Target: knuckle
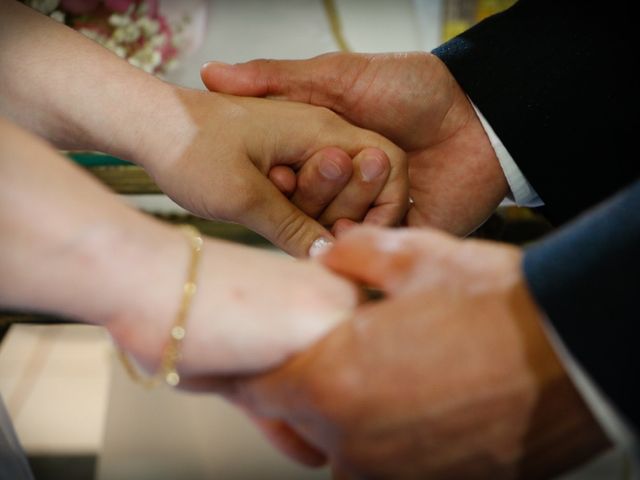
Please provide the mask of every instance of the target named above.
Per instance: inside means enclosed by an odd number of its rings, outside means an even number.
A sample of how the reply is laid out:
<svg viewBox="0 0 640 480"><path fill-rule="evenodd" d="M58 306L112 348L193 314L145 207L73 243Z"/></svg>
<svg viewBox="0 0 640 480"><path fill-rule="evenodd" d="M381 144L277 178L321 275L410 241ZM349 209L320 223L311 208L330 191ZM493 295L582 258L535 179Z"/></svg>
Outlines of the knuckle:
<svg viewBox="0 0 640 480"><path fill-rule="evenodd" d="M302 242L305 234L306 217L300 212L294 209L292 209L280 222L275 231L275 239L278 244L283 245L288 245Z"/></svg>

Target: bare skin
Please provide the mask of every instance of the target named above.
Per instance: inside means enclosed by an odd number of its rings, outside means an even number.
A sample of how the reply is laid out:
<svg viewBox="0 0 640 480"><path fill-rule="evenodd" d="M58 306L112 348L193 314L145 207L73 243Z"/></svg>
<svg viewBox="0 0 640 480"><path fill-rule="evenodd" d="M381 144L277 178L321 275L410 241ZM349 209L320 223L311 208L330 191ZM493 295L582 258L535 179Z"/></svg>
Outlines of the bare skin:
<svg viewBox="0 0 640 480"><path fill-rule="evenodd" d="M286 251L296 256L305 256L314 240L320 237L332 237L329 231L290 202L267 178L269 170L278 165L285 165L297 172L309 161L316 164L336 158L336 149L353 159L361 158L371 146L383 169L373 181L375 195L369 205L385 225L397 224L404 215L407 205L408 180L405 153L380 135L354 127L329 110L302 104L267 101L263 99L239 98L176 87L137 69L82 35L14 1L0 0L0 84L0 114L44 138L60 148L102 151L138 163L150 173L165 192L180 204L200 216L242 223L258 232ZM348 182L352 172L338 164L339 172L332 182ZM320 190L319 196L322 200L327 190Z"/></svg>
<svg viewBox="0 0 640 480"><path fill-rule="evenodd" d="M410 193L413 203L405 220L408 226L434 226L458 235L466 235L482 223L495 209L508 192L508 185L488 138L467 97L443 63L431 53L377 54L376 55L335 53L299 61L256 60L239 65L229 65L212 62L204 66L201 73L203 81L210 90L232 94L260 96L305 102L330 108L354 124L380 133L408 152ZM301 199L310 194L308 172L298 174L297 196ZM337 229L352 226L358 215L346 215L343 220L332 217ZM287 177L287 173L280 168L274 175L279 178Z"/></svg>
<svg viewBox="0 0 640 480"><path fill-rule="evenodd" d="M50 146L0 117L0 239L0 305L5 309L40 311L103 326L109 330L116 342L150 371L155 370L179 305L190 252L186 237L174 227L160 222L126 205L87 174L54 151ZM212 239L206 239L198 277L198 290L189 315L182 359L179 365L185 386L201 377L254 372L273 367L317 340L345 318L358 301L358 291L350 283L316 264Z"/></svg>
<svg viewBox="0 0 640 480"><path fill-rule="evenodd" d="M387 295L383 301L361 306L352 320L337 327L328 336L279 369L251 379L238 381L229 391L241 403L273 421L285 422L300 438L327 455L336 470L336 478L479 479L547 478L573 468L607 447L610 443L576 390L551 347L542 326L542 315L531 297L521 271L521 250L510 246L471 240L459 240L437 231L389 231L365 228L349 231L322 259L326 266L355 281L381 289Z"/></svg>

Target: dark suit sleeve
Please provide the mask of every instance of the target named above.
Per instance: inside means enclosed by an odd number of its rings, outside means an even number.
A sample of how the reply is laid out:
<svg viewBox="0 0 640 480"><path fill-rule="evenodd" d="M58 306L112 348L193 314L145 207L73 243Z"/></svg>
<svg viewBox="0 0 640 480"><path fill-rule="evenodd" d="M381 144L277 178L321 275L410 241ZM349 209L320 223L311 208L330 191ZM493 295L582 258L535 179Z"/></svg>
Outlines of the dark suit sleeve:
<svg viewBox="0 0 640 480"><path fill-rule="evenodd" d="M640 431L640 356L637 349L640 327L640 181L636 181L633 185L592 212L588 213L550 237L525 250L524 271L531 290L537 302L544 310L565 344L603 391Z"/></svg>
<svg viewBox="0 0 640 480"><path fill-rule="evenodd" d="M547 205L542 212L555 225L561 224L585 209L602 201L639 176L640 168L637 151L638 80L634 70L638 63L637 36L631 23L637 18L628 11L632 2L521 0L512 8L488 19L433 51L447 66L462 87L489 122L529 181Z"/></svg>

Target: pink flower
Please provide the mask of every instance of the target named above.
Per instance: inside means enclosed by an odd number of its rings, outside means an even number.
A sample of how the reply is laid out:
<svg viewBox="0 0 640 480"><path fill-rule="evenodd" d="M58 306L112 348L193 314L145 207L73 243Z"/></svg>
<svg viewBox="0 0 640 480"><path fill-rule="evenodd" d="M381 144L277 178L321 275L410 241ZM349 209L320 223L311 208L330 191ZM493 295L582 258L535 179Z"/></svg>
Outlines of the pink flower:
<svg viewBox="0 0 640 480"><path fill-rule="evenodd" d="M66 12L77 15L84 14L91 12L97 8L101 0L61 0L60 4L62 8Z"/></svg>
<svg viewBox="0 0 640 480"><path fill-rule="evenodd" d="M167 37L171 37L172 35L172 30L171 26L167 20L164 15L158 15L157 20L159 24L159 31L167 35Z"/></svg>
<svg viewBox="0 0 640 480"><path fill-rule="evenodd" d="M132 5L138 3L134 0L104 0L104 3L107 9L114 12L122 13L126 12L128 8Z"/></svg>

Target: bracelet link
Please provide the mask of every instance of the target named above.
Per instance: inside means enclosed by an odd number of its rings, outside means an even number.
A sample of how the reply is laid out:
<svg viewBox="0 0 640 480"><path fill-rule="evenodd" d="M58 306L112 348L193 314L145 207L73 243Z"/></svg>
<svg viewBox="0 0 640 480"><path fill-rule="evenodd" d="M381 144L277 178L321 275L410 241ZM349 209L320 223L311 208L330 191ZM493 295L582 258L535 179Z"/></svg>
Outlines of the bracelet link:
<svg viewBox="0 0 640 480"><path fill-rule="evenodd" d="M180 305L170 332L169 339L163 351L159 371L151 377L145 377L136 368L125 352L119 350L119 356L125 369L132 380L149 389L159 386L163 381L170 386L175 387L179 385L181 379L177 369L177 364L181 357L181 345L186 335L186 322L193 298L197 291L197 276L203 245L203 239L199 231L191 225L181 225L181 229L187 237L190 245L191 253L187 274L187 278L183 286L183 291Z"/></svg>

